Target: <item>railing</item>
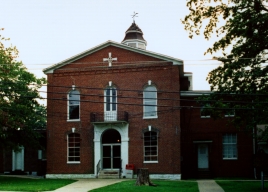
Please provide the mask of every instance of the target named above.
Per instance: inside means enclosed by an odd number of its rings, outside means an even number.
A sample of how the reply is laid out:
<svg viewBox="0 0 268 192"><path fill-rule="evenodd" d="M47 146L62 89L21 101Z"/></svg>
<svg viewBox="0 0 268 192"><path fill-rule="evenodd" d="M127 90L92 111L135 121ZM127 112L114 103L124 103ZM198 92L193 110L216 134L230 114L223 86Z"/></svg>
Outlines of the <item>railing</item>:
<svg viewBox="0 0 268 192"><path fill-rule="evenodd" d="M123 121L128 122L128 112L122 111L119 111L115 112L94 112L90 114L90 121L93 122L108 122Z"/></svg>
<svg viewBox="0 0 268 192"><path fill-rule="evenodd" d="M122 173L122 158L121 161L119 171L119 179L121 179Z"/></svg>
<svg viewBox="0 0 268 192"><path fill-rule="evenodd" d="M98 177L99 172L101 169L101 161L100 159L96 167L97 173L97 179Z"/></svg>

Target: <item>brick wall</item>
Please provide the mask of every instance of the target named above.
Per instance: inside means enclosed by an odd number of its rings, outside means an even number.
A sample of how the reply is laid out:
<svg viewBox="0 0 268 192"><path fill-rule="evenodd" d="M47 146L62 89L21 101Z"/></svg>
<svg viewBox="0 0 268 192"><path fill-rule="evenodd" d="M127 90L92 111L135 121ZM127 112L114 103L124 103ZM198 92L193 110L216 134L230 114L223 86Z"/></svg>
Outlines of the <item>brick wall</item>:
<svg viewBox="0 0 268 192"><path fill-rule="evenodd" d="M104 108L103 90L111 80L118 90L118 111L127 111L129 114L129 163L133 163L137 167L148 167L151 173L180 174L180 131L178 131L180 124L180 111L175 109L174 106L179 106L179 92L180 88L179 81L179 67L159 59L136 53L115 47L110 46L78 60L73 64L66 65L52 74L48 74L48 127L47 136L48 140L47 153L47 174L78 173L94 173L94 145L93 141L94 135L94 128L90 121L90 112L103 112ZM148 164L143 164L143 147L142 130L148 127L148 124L159 130L158 159L158 163ZM143 120L143 96L142 91L149 79L158 89L158 119ZM70 131L72 127L76 127L81 136L81 164L67 164L67 141L66 134ZM80 114L80 122L67 122L67 95L70 90L73 82L81 94ZM113 67L109 68L107 63L102 62L103 58L107 58L110 51L113 57L117 57L118 61L113 63Z"/></svg>
<svg viewBox="0 0 268 192"><path fill-rule="evenodd" d="M243 128L239 129L235 128L230 121L232 117L227 117L220 119L215 120L212 118L200 118L200 105L196 103L193 97L182 97L183 101L181 103L182 106L192 106L194 107L184 108L181 111L181 127L183 136L181 141L182 143L182 155L183 159L182 164L182 174L183 178L193 178L197 177L198 167L197 144L192 141L211 141L211 143L208 143L209 151L209 168L211 172L213 177L253 177L253 143L250 131L244 130ZM237 144L238 158L235 160L223 160L222 153L222 135L228 133L226 134L233 133L237 134Z"/></svg>

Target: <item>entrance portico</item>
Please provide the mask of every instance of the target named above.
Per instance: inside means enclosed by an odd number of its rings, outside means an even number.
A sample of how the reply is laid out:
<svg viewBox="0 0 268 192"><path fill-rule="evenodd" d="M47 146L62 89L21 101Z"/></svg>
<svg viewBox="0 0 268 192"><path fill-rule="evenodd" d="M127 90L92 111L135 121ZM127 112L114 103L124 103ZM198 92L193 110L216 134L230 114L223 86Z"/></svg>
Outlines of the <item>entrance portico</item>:
<svg viewBox="0 0 268 192"><path fill-rule="evenodd" d="M128 123L121 123L115 122L117 123L94 123L94 173L97 177L97 165L101 169L113 170L116 169L118 170L122 165L122 171L123 171L122 175L125 175L124 165L128 164L128 146L129 142L128 131Z"/></svg>

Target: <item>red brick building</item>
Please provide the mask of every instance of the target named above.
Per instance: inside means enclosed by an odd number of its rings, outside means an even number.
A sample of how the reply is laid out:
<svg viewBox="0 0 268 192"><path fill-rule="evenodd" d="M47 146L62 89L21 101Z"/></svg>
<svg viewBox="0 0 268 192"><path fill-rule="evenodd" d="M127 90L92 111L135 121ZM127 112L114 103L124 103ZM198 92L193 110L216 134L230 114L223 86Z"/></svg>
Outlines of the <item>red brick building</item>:
<svg viewBox="0 0 268 192"><path fill-rule="evenodd" d="M235 128L230 121L234 117L234 113L224 114L224 118L215 120L208 114L202 112L202 106L196 102L196 98L205 94L210 94L210 91L181 91L181 106L182 106L180 119L182 132L181 133L182 137L181 142L181 155L183 158L181 163L182 171L182 178L197 178L228 177L253 177L254 173L253 162L253 157L254 149L252 133L247 130Z"/></svg>
<svg viewBox="0 0 268 192"><path fill-rule="evenodd" d="M152 178L161 178L180 179L184 174L186 178L198 176L198 169L213 169L213 176L250 175L251 167L252 139L243 133L237 133L235 129L228 127L222 122L215 122L210 118L200 118L200 109L188 111L180 106L189 106L194 104L185 103L181 98L187 97L187 92L190 86L191 74L183 72L183 61L178 59L145 50L147 43L144 39L141 30L134 22L126 32L124 40L120 43L108 41L43 70L48 79L47 126L47 177L96 177L103 170L115 172L122 168L122 176L126 176L126 164L132 164L137 168L148 168ZM233 142L232 160L223 160L223 155L229 155L222 152L222 136L228 142L229 137L233 138ZM204 166L198 167L198 157L197 152L199 148L209 156ZM235 152L239 153L239 157L235 159ZM241 161L246 158L250 161ZM227 168L233 169L230 173Z"/></svg>

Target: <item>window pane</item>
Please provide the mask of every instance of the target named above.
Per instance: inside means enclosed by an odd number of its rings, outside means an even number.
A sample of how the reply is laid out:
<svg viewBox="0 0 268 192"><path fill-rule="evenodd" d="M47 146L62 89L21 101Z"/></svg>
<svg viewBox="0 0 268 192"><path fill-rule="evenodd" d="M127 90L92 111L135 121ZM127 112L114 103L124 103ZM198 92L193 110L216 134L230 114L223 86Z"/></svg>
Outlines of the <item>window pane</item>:
<svg viewBox="0 0 268 192"><path fill-rule="evenodd" d="M68 135L68 161L80 161L80 135L76 133L72 133Z"/></svg>
<svg viewBox="0 0 268 192"><path fill-rule="evenodd" d="M144 88L143 98L144 96L144 116L147 117L153 116L157 116L157 95L156 88L152 86L151 86Z"/></svg>
<svg viewBox="0 0 268 192"><path fill-rule="evenodd" d="M79 119L79 105L75 105L77 106L69 106L69 119Z"/></svg>
<svg viewBox="0 0 268 192"><path fill-rule="evenodd" d="M223 158L228 159L228 158L231 159L236 159L237 157L237 138L236 134L227 134L223 135Z"/></svg>
<svg viewBox="0 0 268 192"><path fill-rule="evenodd" d="M113 102L112 106L112 110L115 111L116 109L116 91L114 88L112 91L112 102Z"/></svg>
<svg viewBox="0 0 268 192"><path fill-rule="evenodd" d="M76 91L71 91L69 94L69 119L79 119L80 114L79 116L80 110L79 112L80 102L80 95L79 91L78 91L74 90Z"/></svg>
<svg viewBox="0 0 268 192"><path fill-rule="evenodd" d="M157 141L157 132L151 131L149 131L144 133L144 161L157 161L158 150Z"/></svg>

